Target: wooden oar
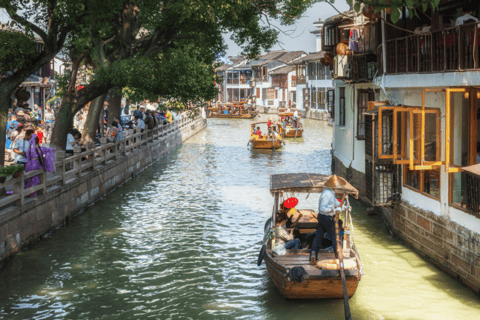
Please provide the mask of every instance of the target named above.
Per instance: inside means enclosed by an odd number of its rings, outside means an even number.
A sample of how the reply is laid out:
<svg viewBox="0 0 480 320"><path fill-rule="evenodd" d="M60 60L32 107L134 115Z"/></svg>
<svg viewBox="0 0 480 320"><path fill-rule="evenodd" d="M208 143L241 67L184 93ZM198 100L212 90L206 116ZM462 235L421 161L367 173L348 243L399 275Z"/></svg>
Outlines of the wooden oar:
<svg viewBox="0 0 480 320"><path fill-rule="evenodd" d="M339 214L338 212L335 216L335 228L337 247L337 251L338 257L340 264L340 272L343 289L344 301L345 319L347 320L351 320L351 315L349 305L349 300L345 272L344 268L343 249L341 243L338 222L339 218Z"/></svg>

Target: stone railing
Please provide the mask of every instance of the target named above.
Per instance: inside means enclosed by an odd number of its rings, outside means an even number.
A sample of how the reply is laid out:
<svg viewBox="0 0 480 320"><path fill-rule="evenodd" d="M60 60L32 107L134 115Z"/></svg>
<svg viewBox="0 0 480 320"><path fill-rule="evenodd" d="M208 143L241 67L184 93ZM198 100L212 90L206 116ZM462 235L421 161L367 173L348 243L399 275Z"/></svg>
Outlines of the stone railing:
<svg viewBox="0 0 480 320"><path fill-rule="evenodd" d="M160 125L151 130L145 129L143 133L132 130L124 131L124 140L111 143L107 143L106 138L100 139L100 146L96 147L92 145L86 147L83 152L81 147L75 147L73 156L66 157L64 151L56 151L55 172L51 174L42 169L28 172L29 173L22 172L21 175L6 182L0 185L0 189L13 189L13 194L7 195L0 198L0 217L2 214L2 210L12 206L20 208L29 202L36 198L36 197L30 197L31 193L37 192L37 197L44 195L64 187L85 175L94 171L98 168L107 165L140 149L147 148L149 145L166 138L167 135L181 131L181 129L192 124L200 118L192 119L188 117L182 117L181 119L165 125ZM24 180L35 176L39 177L40 183L24 190Z"/></svg>

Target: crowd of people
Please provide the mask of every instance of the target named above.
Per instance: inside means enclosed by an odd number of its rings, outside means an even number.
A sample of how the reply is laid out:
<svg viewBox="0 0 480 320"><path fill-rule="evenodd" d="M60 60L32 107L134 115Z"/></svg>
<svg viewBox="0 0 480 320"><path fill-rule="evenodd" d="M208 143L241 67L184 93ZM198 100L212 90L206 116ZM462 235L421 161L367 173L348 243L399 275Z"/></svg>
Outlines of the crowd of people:
<svg viewBox="0 0 480 320"><path fill-rule="evenodd" d="M9 109L6 131L6 151L5 156L6 164L23 164L26 162L25 157L25 153L28 148L30 134L34 134L40 145L47 147L51 140L51 136L55 120L55 107L46 106L45 113L42 118L42 110L38 105L34 105L31 109L28 104L24 103L17 107ZM122 106L121 115L110 122L108 120L108 102L105 102L104 107L103 121L99 121L99 125L95 139L96 145L100 144L100 138L105 137L108 142L120 141L124 139L124 129L131 129L142 132L146 129L150 130L159 125L168 124L179 118L179 114L168 110L157 110L158 106L147 103L143 103L136 105ZM89 109L89 104L83 108L74 116L73 123L73 127L69 132L67 136L66 150L67 155L72 154L75 146L82 146L82 134Z"/></svg>

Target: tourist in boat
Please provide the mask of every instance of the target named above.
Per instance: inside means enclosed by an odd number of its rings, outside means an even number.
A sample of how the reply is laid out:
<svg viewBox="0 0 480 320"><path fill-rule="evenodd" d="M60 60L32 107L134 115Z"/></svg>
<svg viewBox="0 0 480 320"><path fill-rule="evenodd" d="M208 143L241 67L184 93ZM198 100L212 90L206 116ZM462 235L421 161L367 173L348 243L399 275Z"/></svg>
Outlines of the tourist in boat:
<svg viewBox="0 0 480 320"><path fill-rule="evenodd" d="M268 118L267 127L270 128L272 124L272 117L270 117Z"/></svg>
<svg viewBox="0 0 480 320"><path fill-rule="evenodd" d="M298 123L299 119L298 112L296 109L293 114L293 118L294 128L298 128Z"/></svg>
<svg viewBox="0 0 480 320"><path fill-rule="evenodd" d="M474 10L474 8L470 5L466 5L462 10L462 16L458 17L456 21L455 26L460 26L466 23L474 22L479 21L478 18L474 17L472 14ZM478 9L478 4L477 7Z"/></svg>
<svg viewBox="0 0 480 320"><path fill-rule="evenodd" d="M310 261L316 263L318 253L321 248L322 250L322 240L326 232L332 235L335 235L335 228L334 217L335 213L341 211L340 204L336 198L335 193L332 189L340 186L340 181L335 175L324 184L325 188L322 192L319 199L319 211L317 216L318 224L317 233L312 245L310 256ZM336 241L333 241L333 247L336 255L337 250Z"/></svg>
<svg viewBox="0 0 480 320"><path fill-rule="evenodd" d="M258 128L257 126L257 131L256 129L254 134L258 136L259 139L263 138L262 137L262 133L259 126Z"/></svg>
<svg viewBox="0 0 480 320"><path fill-rule="evenodd" d="M275 232L275 248L282 247L282 246L286 249L293 249L297 250L300 249L301 243L301 239L295 239L293 233L294 230L292 229L287 230L288 215L283 215L283 214L279 216L279 220L276 225ZM277 252L281 252L281 250L276 250Z"/></svg>

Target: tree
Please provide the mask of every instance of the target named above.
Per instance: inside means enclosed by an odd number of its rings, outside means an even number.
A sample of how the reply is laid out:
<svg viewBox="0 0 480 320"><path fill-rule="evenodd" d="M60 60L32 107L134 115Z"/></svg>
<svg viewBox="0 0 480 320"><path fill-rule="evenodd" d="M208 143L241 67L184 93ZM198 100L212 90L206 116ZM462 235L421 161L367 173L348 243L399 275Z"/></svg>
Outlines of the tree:
<svg viewBox="0 0 480 320"><path fill-rule="evenodd" d="M385 9L392 8L391 20L395 23L399 20L401 13L402 8L406 7L410 14L410 17L416 16L419 17L417 10L427 11L430 8L434 9L438 8L441 0L346 0L350 4L354 4L354 8L358 13L360 10L361 4L365 4L366 6L375 8L375 13L379 13L381 11Z"/></svg>
<svg viewBox="0 0 480 320"><path fill-rule="evenodd" d="M126 0L121 10L113 11L116 17L107 21L108 25L103 28L89 31L95 52L97 62L94 79L81 91L68 90L69 99L64 99L59 114L61 123L55 122L52 144L58 148L64 148L69 119L88 102L105 93L113 87L123 87L126 77L132 66L142 68L142 64L149 65L149 59L157 59L157 55L172 49L189 44L195 48L196 52L210 68L216 56L225 50L222 34L232 31L235 42L242 46L249 56L258 55L261 51L269 48L275 43L277 32L269 26L263 26L260 19L271 17L279 19L283 24L291 24L307 8L318 0L259 0L249 1L227 0L188 0L166 1L146 0L140 1ZM170 91L175 92L178 83L169 83L169 89L162 92L168 95ZM144 78L148 82L156 75L149 68L150 74ZM154 88L147 83L141 89L151 88L154 93ZM79 50L74 60L82 57ZM138 84L130 87L140 87Z"/></svg>
<svg viewBox="0 0 480 320"><path fill-rule="evenodd" d="M0 149L2 153L0 160L0 165L4 166L4 158L6 125L8 109L11 105L11 96L24 80L49 62L60 52L71 33L82 30L89 25L94 24L96 20L108 17L110 13L109 8L115 7L116 0L106 0L102 1L90 0L38 0L34 1L12 0L0 0L0 8L4 9L12 20L7 29L4 24L0 33L0 43L2 44L0 52L0 63L2 73L9 70L12 74L0 80ZM42 43L41 50L37 52L37 43Z"/></svg>

